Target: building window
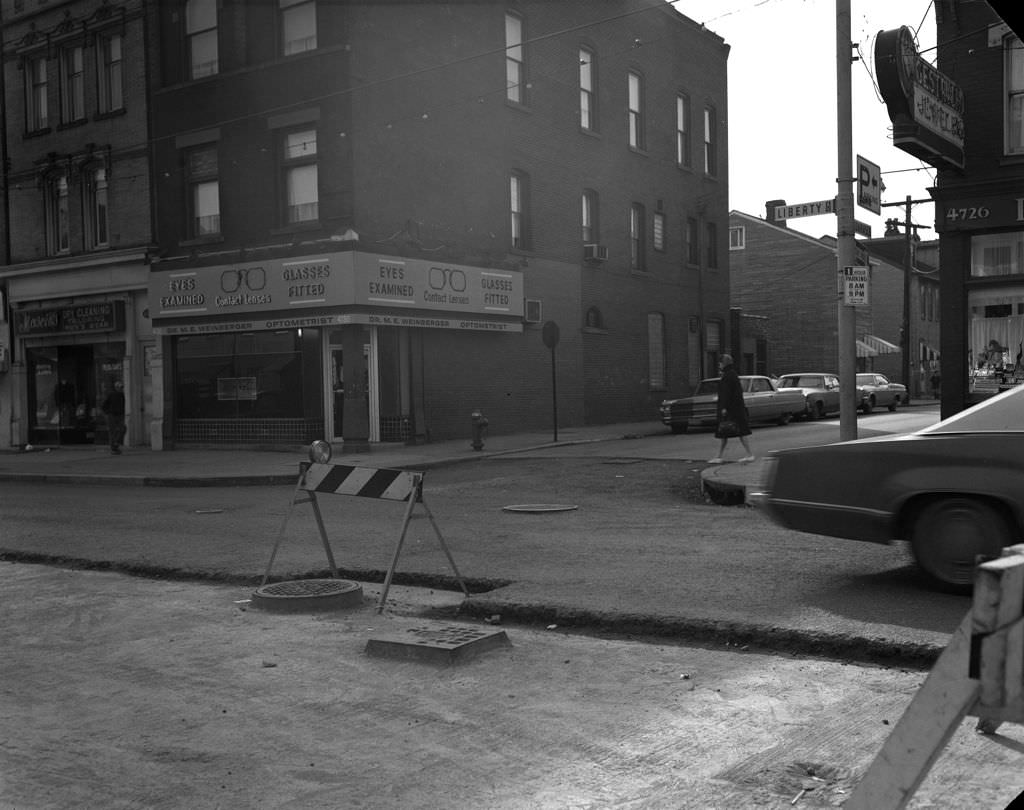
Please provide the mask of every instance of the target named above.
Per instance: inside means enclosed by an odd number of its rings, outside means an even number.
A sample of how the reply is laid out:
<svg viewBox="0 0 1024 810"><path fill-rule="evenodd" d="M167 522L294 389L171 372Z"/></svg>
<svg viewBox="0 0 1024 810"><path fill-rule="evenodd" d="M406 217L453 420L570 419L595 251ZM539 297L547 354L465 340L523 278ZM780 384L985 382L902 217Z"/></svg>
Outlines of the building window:
<svg viewBox="0 0 1024 810"><path fill-rule="evenodd" d="M87 246L91 249L107 247L109 243L108 228L108 187L107 172L105 168L98 168L93 170L87 175L85 185L85 206Z"/></svg>
<svg viewBox="0 0 1024 810"><path fill-rule="evenodd" d="M282 153L283 183L285 194L285 213L284 220L287 225L319 221L318 203L319 197L317 151L317 131L313 129L298 130L283 134Z"/></svg>
<svg viewBox="0 0 1024 810"><path fill-rule="evenodd" d="M598 215L598 196L596 191L588 189L583 192L581 198L581 205L582 239L584 244L593 244L599 242Z"/></svg>
<svg viewBox="0 0 1024 810"><path fill-rule="evenodd" d="M195 237L215 236L221 233L220 222L219 177L217 146L213 145L193 149L187 153L186 171L189 188L190 222L190 236Z"/></svg>
<svg viewBox="0 0 1024 810"><path fill-rule="evenodd" d="M1014 154L1024 153L1024 46L1019 36L1008 36L1004 41L1007 71L1006 86L1008 95L1006 112L1007 130L1007 153Z"/></svg>
<svg viewBox="0 0 1024 810"><path fill-rule="evenodd" d="M970 240L971 260L971 275L975 277L985 277L1024 274L1024 232L1015 232L972 236Z"/></svg>
<svg viewBox="0 0 1024 810"><path fill-rule="evenodd" d="M66 253L70 250L69 219L68 180L65 174L51 176L45 186L45 199L46 213L45 220L47 251L49 255L54 255Z"/></svg>
<svg viewBox="0 0 1024 810"><path fill-rule="evenodd" d="M710 269L718 269L717 230L715 223L709 222L705 224L705 232L707 267Z"/></svg>
<svg viewBox="0 0 1024 810"><path fill-rule="evenodd" d="M665 215L661 212L654 212L653 219L652 246L654 250L661 252L665 251Z"/></svg>
<svg viewBox="0 0 1024 810"><path fill-rule="evenodd" d="M644 242L645 228L645 212L643 204L633 203L630 209L629 227L630 247L630 269L639 271L645 269L645 246Z"/></svg>
<svg viewBox="0 0 1024 810"><path fill-rule="evenodd" d="M525 65L523 37L523 20L517 15L509 13L505 17L506 57L506 78L507 86L506 97L510 101L522 104L526 103Z"/></svg>
<svg viewBox="0 0 1024 810"><path fill-rule="evenodd" d="M529 249L529 228L528 215L529 197L528 178L524 173L514 172L510 177L510 209L511 243L513 248Z"/></svg>
<svg viewBox="0 0 1024 810"><path fill-rule="evenodd" d="M106 113L123 109L122 37L118 34L98 35L97 42L97 64L99 112Z"/></svg>
<svg viewBox="0 0 1024 810"><path fill-rule="evenodd" d="M690 137L691 129L690 97L684 94L678 94L676 102L677 134L676 132L677 164L681 167L692 167L692 158Z"/></svg>
<svg viewBox="0 0 1024 810"><path fill-rule="evenodd" d="M604 329L604 323L602 314L597 307L589 307L585 316L585 327L589 329Z"/></svg>
<svg viewBox="0 0 1024 810"><path fill-rule="evenodd" d="M580 117L580 127L585 130L596 130L596 73L595 54L590 50L582 47L579 52Z"/></svg>
<svg viewBox="0 0 1024 810"><path fill-rule="evenodd" d="M699 265L700 260L699 247L699 238L698 223L695 218L688 218L686 222L686 252L687 262L692 265Z"/></svg>
<svg viewBox="0 0 1024 810"><path fill-rule="evenodd" d="M704 173L709 176L717 176L717 122L715 109L707 106L704 111Z"/></svg>
<svg viewBox="0 0 1024 810"><path fill-rule="evenodd" d="M705 372L718 377L718 364L720 356L723 352L722 339L723 327L721 321L713 320L707 321L705 332Z"/></svg>
<svg viewBox="0 0 1024 810"><path fill-rule="evenodd" d="M745 249L745 227L741 226L729 228L729 247L730 251L735 250L741 250Z"/></svg>
<svg viewBox="0 0 1024 810"><path fill-rule="evenodd" d="M85 118L84 57L83 48L79 46L71 46L60 50L60 86L62 110L62 123L70 123L79 121Z"/></svg>
<svg viewBox="0 0 1024 810"><path fill-rule="evenodd" d="M197 79L217 74L219 71L218 56L217 5L218 0L188 0L185 13L187 38L190 63L190 78Z"/></svg>
<svg viewBox="0 0 1024 810"><path fill-rule="evenodd" d="M25 73L26 121L27 132L33 132L45 129L48 125L48 104L47 61L44 55L27 59Z"/></svg>
<svg viewBox="0 0 1024 810"><path fill-rule="evenodd" d="M279 5L281 17L282 49L283 55L287 56L311 50L317 49L317 34L316 3L312 0L279 0Z"/></svg>
<svg viewBox="0 0 1024 810"><path fill-rule="evenodd" d="M666 389L667 371L665 338L664 317L662 313L648 313L648 336L649 390L662 390Z"/></svg>
<svg viewBox="0 0 1024 810"><path fill-rule="evenodd" d="M629 146L635 149L645 149L645 139L643 109L643 78L637 73L631 71L628 75L628 140Z"/></svg>

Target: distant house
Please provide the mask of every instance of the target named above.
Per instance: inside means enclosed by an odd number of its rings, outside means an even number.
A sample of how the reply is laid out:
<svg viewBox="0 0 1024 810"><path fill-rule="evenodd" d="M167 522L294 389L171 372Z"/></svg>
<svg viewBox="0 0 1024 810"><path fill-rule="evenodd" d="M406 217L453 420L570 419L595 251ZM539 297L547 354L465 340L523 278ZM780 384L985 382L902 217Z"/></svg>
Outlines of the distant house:
<svg viewBox="0 0 1024 810"><path fill-rule="evenodd" d="M838 296L836 242L833 236L816 238L786 227L785 222L759 218L735 210L730 212L730 294L733 310L731 343L736 346L744 372L764 371L779 374L811 370L835 372L838 368ZM896 233L885 238L858 241L858 263L869 268L869 304L856 307L857 369L879 371L902 383L901 331L903 326L904 237ZM910 344L912 348L910 389L913 397L931 391L921 365L938 356L938 282L934 266L921 262L919 243L915 241L911 281ZM774 206L768 206L769 218Z"/></svg>

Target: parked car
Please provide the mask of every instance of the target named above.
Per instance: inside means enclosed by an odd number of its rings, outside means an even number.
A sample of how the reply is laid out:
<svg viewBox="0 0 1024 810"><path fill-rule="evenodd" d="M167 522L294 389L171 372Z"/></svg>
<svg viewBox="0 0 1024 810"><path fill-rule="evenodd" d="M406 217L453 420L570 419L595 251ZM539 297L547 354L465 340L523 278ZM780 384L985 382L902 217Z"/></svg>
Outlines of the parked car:
<svg viewBox="0 0 1024 810"><path fill-rule="evenodd" d="M740 375L739 379L748 413L750 422L774 422L782 425L786 424L796 415L801 415L806 407L803 395L798 391L777 389L775 384L769 377L756 375ZM701 380L690 397L663 400L660 407L661 420L676 434L683 433L691 426L714 426L717 420L716 405L720 377Z"/></svg>
<svg viewBox="0 0 1024 810"><path fill-rule="evenodd" d="M780 389L797 389L804 395L806 406L804 415L808 418L813 419L822 418L831 413L838 413L840 409L839 380L837 375L829 373L815 373L786 374L780 377L777 384Z"/></svg>
<svg viewBox="0 0 1024 810"><path fill-rule="evenodd" d="M890 382L886 376L878 373L857 373L856 378L858 408L865 413L871 413L875 407L886 407L890 411L894 411L901 403L906 404L908 400L906 387L902 384Z"/></svg>
<svg viewBox="0 0 1024 810"><path fill-rule="evenodd" d="M911 433L778 451L766 460L765 490L750 497L752 502L764 506L769 516L780 525L804 532L883 544L898 540L908 540L913 557L932 583L946 590L969 591L978 559L998 557L1003 547L1020 541L1024 528L1024 386L1018 386L927 428Z"/></svg>

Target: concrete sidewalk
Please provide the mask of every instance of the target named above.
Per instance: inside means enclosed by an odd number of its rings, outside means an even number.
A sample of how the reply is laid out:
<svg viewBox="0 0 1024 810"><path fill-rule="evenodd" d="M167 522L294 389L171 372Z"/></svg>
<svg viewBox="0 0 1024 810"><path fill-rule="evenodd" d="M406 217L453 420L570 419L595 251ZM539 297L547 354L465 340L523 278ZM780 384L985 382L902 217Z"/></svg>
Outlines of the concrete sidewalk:
<svg viewBox="0 0 1024 810"><path fill-rule="evenodd" d="M308 448L258 450L210 447L154 451L146 447L124 449L121 455L112 455L105 446L83 445L0 451L0 480L129 486L173 486L182 487L280 485L294 483ZM413 445L380 442L364 453L345 453L340 445L333 446L332 463L384 468L422 470L535 450L661 435L668 431L660 422L650 421L560 429L556 431L518 433L486 437L482 450L473 450L469 438ZM750 464L730 463L706 468L701 475L712 499L723 504L741 503L748 492L759 489L764 465L760 459Z"/></svg>

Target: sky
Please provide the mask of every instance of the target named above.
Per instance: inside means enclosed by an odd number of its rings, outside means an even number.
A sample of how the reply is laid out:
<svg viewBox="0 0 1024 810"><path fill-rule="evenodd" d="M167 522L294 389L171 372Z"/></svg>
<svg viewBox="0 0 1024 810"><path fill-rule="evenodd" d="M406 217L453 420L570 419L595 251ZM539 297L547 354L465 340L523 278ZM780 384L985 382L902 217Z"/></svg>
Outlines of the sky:
<svg viewBox="0 0 1024 810"><path fill-rule="evenodd" d="M838 163L837 129L836 0L677 0L674 8L722 37L731 48L728 60L729 208L763 219L767 200L784 199L789 205L835 198ZM884 102L875 90L874 45L877 32L906 26L917 33L919 54L934 65L936 39L934 9L930 0L851 0L851 41L860 47L851 53L862 57L851 65L853 136L852 171L858 154L881 168L884 187L880 216L855 204L855 219L872 227L872 237L882 237L887 218L905 219L903 204L909 194L913 200L929 200L927 189L935 183L935 169L892 145L891 125ZM816 237L836 234L835 214L788 219L789 227ZM923 240L934 239L934 205L927 203L912 206L912 222L929 227L918 231ZM901 203L900 207L884 207L886 203Z"/></svg>

